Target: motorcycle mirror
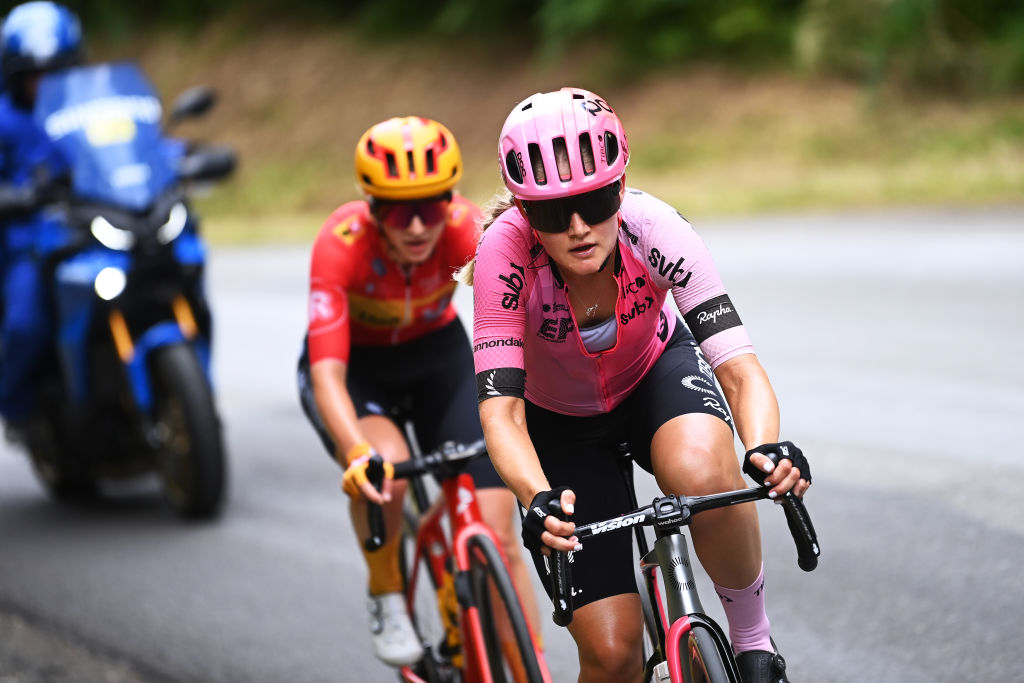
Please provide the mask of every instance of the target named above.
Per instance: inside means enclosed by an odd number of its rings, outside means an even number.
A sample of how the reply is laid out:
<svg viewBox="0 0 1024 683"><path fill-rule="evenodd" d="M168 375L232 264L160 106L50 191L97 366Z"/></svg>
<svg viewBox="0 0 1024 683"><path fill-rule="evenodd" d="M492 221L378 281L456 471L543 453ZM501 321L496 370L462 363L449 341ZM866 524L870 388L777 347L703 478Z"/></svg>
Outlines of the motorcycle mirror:
<svg viewBox="0 0 1024 683"><path fill-rule="evenodd" d="M205 146L193 150L181 159L179 166L179 177L185 180L196 181L216 180L227 176L234 170L236 163L236 154L230 149L225 147Z"/></svg>
<svg viewBox="0 0 1024 683"><path fill-rule="evenodd" d="M200 85L190 88L180 94L175 100L170 110L169 119L169 124L175 124L187 118L193 118L203 115L212 108L216 101L216 92L212 87Z"/></svg>

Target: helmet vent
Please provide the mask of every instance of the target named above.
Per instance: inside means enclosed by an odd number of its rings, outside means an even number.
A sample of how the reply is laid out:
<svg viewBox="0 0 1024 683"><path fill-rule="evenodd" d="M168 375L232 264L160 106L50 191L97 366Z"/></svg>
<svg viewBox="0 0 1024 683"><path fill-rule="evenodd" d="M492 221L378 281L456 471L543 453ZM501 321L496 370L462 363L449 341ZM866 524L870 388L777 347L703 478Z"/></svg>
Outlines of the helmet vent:
<svg viewBox="0 0 1024 683"><path fill-rule="evenodd" d="M582 93L576 92L572 94L572 99L585 99L584 95Z"/></svg>
<svg viewBox="0 0 1024 683"><path fill-rule="evenodd" d="M589 132L580 133L579 140L580 155L585 176L593 175L596 171L596 167L591 138Z"/></svg>
<svg viewBox="0 0 1024 683"><path fill-rule="evenodd" d="M566 142L564 137L557 137L552 140L552 145L558 173L559 179L564 182L572 179L572 175L567 148Z"/></svg>
<svg viewBox="0 0 1024 683"><path fill-rule="evenodd" d="M443 150L447 149L448 145L447 137L443 134L439 134L440 149Z"/></svg>
<svg viewBox="0 0 1024 683"><path fill-rule="evenodd" d="M412 177L415 173L414 160L413 153L410 149L406 151L408 172Z"/></svg>
<svg viewBox="0 0 1024 683"><path fill-rule="evenodd" d="M521 109L521 111L527 111L527 110L532 108L533 105L532 100L531 102L527 102Z"/></svg>
<svg viewBox="0 0 1024 683"><path fill-rule="evenodd" d="M425 156L426 160L426 174L432 174L436 172L435 157L433 149L428 149Z"/></svg>
<svg viewBox="0 0 1024 683"><path fill-rule="evenodd" d="M386 152L385 156L388 172L388 177L397 177L399 176L396 158L392 152Z"/></svg>
<svg viewBox="0 0 1024 683"><path fill-rule="evenodd" d="M617 138L613 133L607 131L604 133L606 153L606 164L609 166L613 165L619 154L619 146Z"/></svg>
<svg viewBox="0 0 1024 683"><path fill-rule="evenodd" d="M372 139L367 139L366 148L367 146L367 153L372 156L376 155L375 146Z"/></svg>
<svg viewBox="0 0 1024 683"><path fill-rule="evenodd" d="M520 185L523 184L523 176L514 150L510 150L506 155L505 160L505 169L508 176L513 182Z"/></svg>
<svg viewBox="0 0 1024 683"><path fill-rule="evenodd" d="M535 181L537 185L546 185L547 181L546 172L544 166L543 160L539 146L535 143L528 143L528 150L532 169Z"/></svg>

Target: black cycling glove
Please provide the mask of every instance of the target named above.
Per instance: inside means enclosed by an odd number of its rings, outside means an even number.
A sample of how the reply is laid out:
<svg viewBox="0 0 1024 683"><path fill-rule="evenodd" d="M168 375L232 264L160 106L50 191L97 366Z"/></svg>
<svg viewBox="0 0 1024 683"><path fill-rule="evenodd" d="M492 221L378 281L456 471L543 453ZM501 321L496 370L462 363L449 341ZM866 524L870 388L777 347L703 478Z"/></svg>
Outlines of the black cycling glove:
<svg viewBox="0 0 1024 683"><path fill-rule="evenodd" d="M766 477L770 474L755 466L750 459L752 454L761 454L767 456L776 466L781 459L790 459L793 466L799 469L801 474L800 478L811 484L811 475L808 461L804 456L801 449L796 446L791 442L787 442L763 444L746 452L743 467L743 471L760 485L764 485Z"/></svg>
<svg viewBox="0 0 1024 683"><path fill-rule="evenodd" d="M522 521L522 537L524 545L532 552L539 552L544 546L541 536L546 529L544 525L545 518L550 514L554 514L560 520L567 521L567 516L561 508L560 501L561 494L570 487L565 486L538 493L531 502Z"/></svg>

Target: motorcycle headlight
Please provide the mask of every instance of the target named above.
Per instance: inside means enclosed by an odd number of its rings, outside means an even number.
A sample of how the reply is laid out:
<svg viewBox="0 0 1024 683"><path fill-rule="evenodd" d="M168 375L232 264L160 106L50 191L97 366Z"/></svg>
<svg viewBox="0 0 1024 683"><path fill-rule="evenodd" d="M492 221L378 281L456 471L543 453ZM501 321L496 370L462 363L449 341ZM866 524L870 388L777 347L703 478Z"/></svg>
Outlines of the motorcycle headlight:
<svg viewBox="0 0 1024 683"><path fill-rule="evenodd" d="M104 267L97 275L94 281L94 288L98 296L105 301L110 301L114 299L122 293L126 285L126 275L124 271L118 268L112 267Z"/></svg>
<svg viewBox="0 0 1024 683"><path fill-rule="evenodd" d="M93 236L104 246L112 250L127 251L133 247L135 242L135 235L130 231L115 227L102 216L95 216L90 225L90 230Z"/></svg>
<svg viewBox="0 0 1024 683"><path fill-rule="evenodd" d="M187 221L188 213L186 207L181 203L177 203L171 208L167 222L158 229L156 235L158 241L162 244L168 244L179 236L183 231Z"/></svg>

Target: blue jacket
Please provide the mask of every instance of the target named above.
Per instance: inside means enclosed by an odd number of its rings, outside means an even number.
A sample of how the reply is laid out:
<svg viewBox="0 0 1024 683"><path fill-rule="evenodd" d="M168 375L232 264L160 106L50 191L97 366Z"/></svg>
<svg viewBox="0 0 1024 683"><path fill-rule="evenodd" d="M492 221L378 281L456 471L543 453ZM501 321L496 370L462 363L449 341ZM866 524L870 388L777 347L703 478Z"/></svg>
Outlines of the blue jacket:
<svg viewBox="0 0 1024 683"><path fill-rule="evenodd" d="M14 105L9 93L1 93L0 98L0 183L24 187L36 179L57 177L67 172L69 165L45 133L33 119L32 112L21 109ZM0 228L3 233L3 240L9 255L32 248L35 228L39 220L38 213L6 221Z"/></svg>

